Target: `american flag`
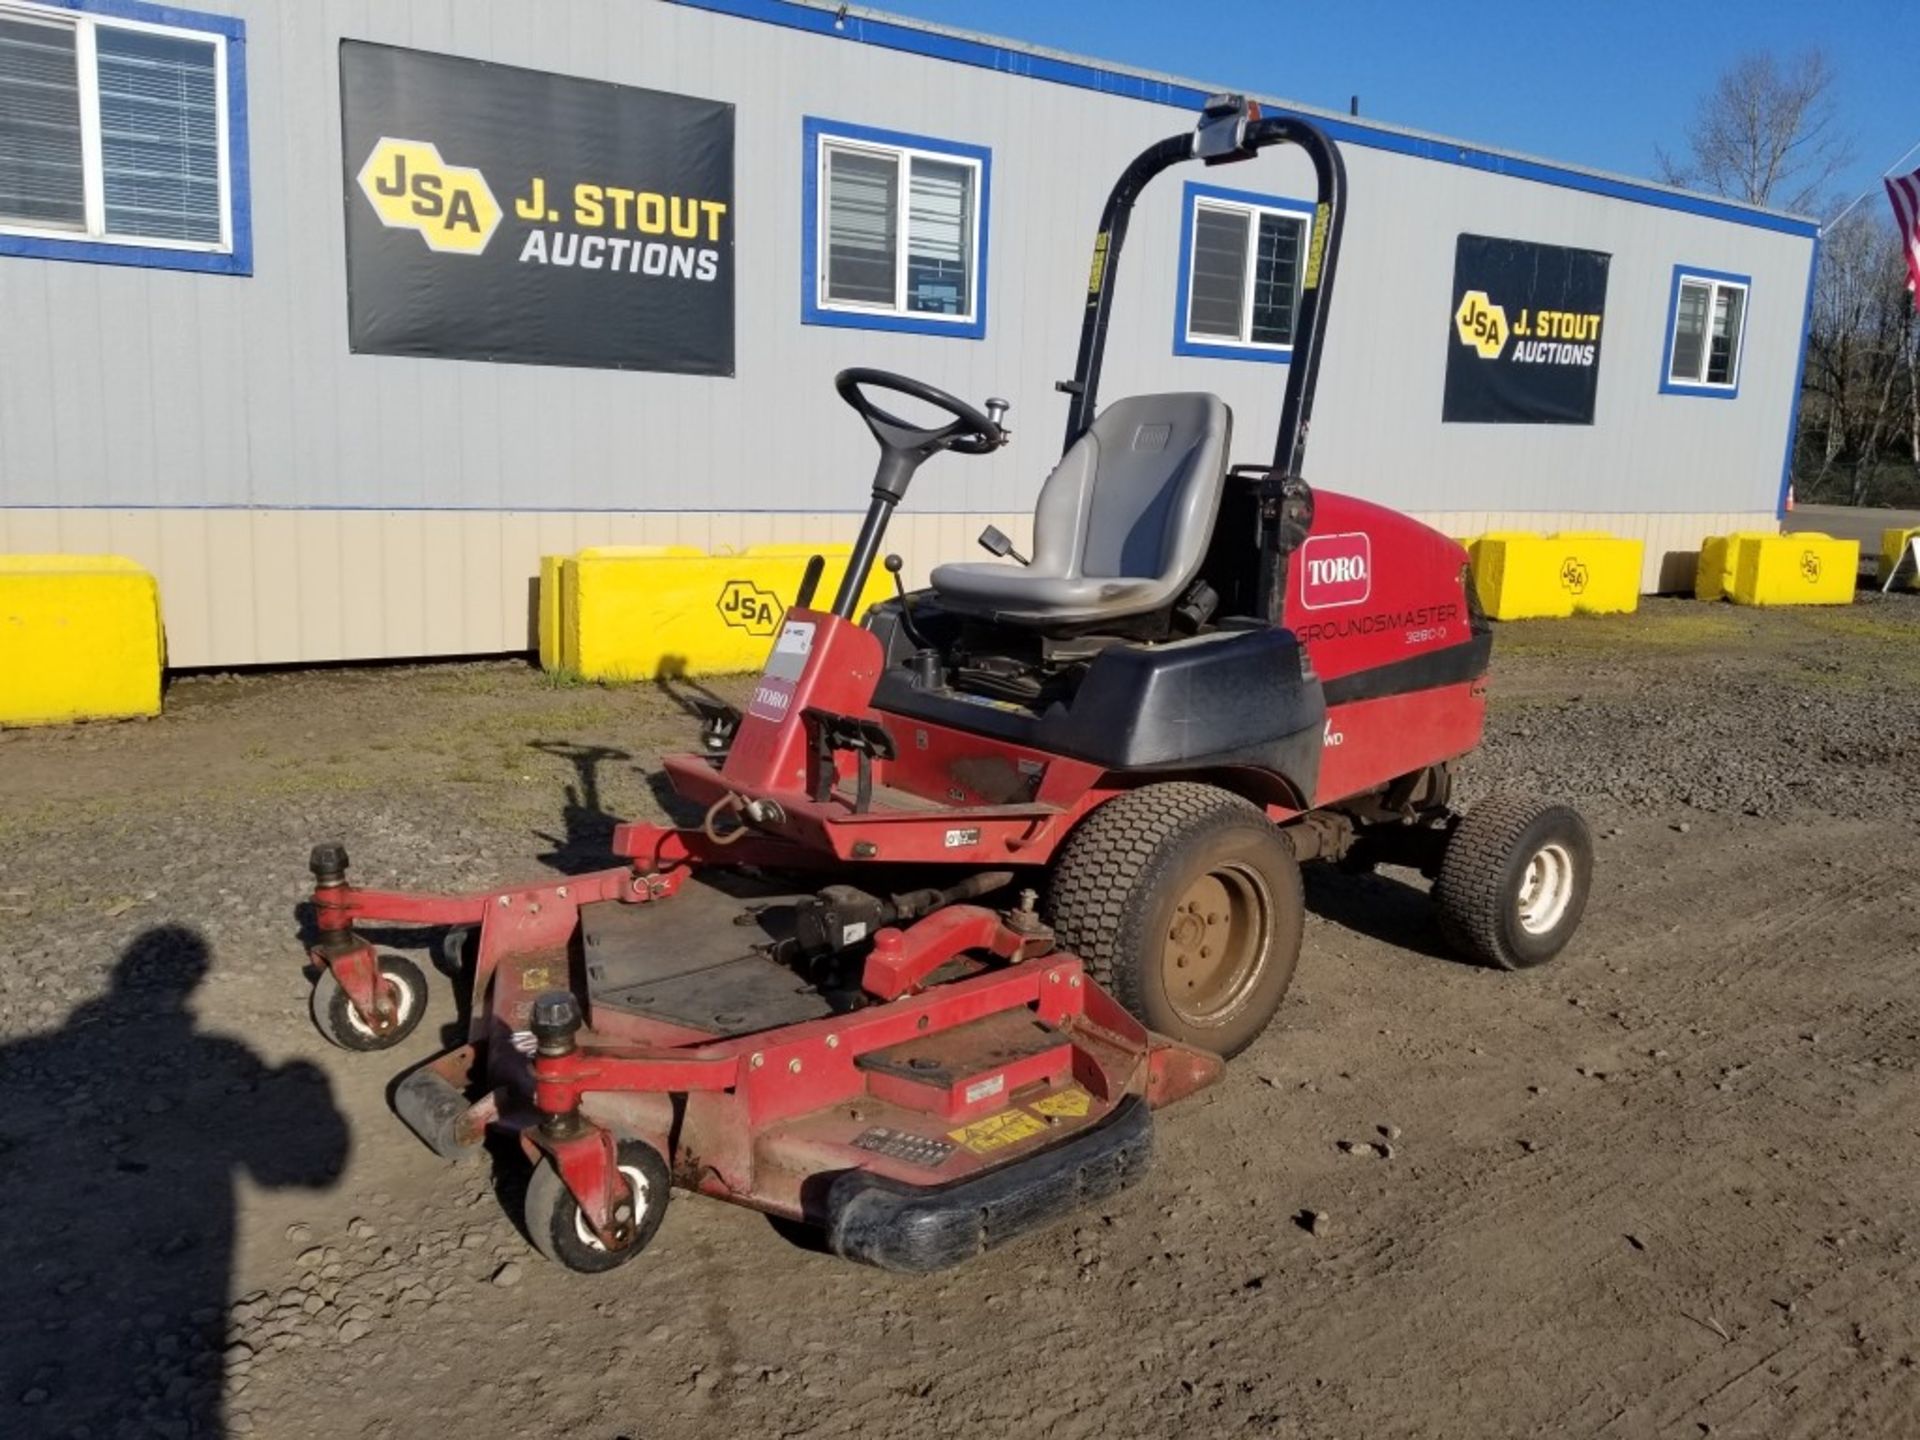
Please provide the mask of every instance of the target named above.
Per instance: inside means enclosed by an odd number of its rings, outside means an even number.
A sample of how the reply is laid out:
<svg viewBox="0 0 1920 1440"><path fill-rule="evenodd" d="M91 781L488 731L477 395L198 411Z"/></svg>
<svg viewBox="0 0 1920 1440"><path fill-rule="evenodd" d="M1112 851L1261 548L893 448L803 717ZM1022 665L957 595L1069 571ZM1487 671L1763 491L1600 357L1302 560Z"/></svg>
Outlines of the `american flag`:
<svg viewBox="0 0 1920 1440"><path fill-rule="evenodd" d="M1910 274L1909 289L1920 295L1920 169L1901 177L1887 177L1884 181L1892 204Z"/></svg>

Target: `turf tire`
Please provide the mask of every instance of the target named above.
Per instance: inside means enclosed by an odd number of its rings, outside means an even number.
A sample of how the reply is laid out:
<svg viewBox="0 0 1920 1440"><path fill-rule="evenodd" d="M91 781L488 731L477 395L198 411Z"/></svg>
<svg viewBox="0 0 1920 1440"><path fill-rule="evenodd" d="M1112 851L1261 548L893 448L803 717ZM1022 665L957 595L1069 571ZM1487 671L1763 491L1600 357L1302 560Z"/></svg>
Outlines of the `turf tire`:
<svg viewBox="0 0 1920 1440"><path fill-rule="evenodd" d="M1522 795L1495 796L1473 807L1460 820L1447 839L1438 876L1432 893L1443 938L1461 956L1507 971L1542 965L1563 950L1579 925L1589 894L1593 861L1593 842L1584 820L1571 807ZM1565 899L1530 922L1523 916L1523 897L1530 869L1539 856L1564 869Z"/></svg>
<svg viewBox="0 0 1920 1440"><path fill-rule="evenodd" d="M1255 805L1227 791L1198 782L1165 782L1129 791L1097 807L1069 836L1051 868L1045 912L1062 948L1082 957L1093 977L1150 1029L1229 1057L1245 1049L1266 1028L1283 999L1297 963L1305 919L1300 869L1288 842ZM1266 907L1265 943L1229 1009L1203 1024L1182 1016L1171 998L1166 943L1182 897L1197 879L1224 869L1239 875Z"/></svg>

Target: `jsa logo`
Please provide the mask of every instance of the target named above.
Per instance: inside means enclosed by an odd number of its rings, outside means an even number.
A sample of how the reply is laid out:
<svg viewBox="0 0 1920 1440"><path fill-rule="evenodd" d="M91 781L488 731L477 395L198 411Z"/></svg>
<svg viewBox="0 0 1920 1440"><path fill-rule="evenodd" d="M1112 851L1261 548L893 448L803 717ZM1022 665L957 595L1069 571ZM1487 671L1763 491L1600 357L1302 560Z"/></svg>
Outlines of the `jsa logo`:
<svg viewBox="0 0 1920 1440"><path fill-rule="evenodd" d="M1301 602L1306 609L1322 609L1365 602L1371 594L1371 566L1370 537L1363 531L1321 536L1309 536L1300 549L1298 558L1301 580Z"/></svg>
<svg viewBox="0 0 1920 1440"><path fill-rule="evenodd" d="M503 214L483 174L476 168L447 165L436 146L428 142L382 137L368 156L358 176L359 185L385 226L417 231L431 250L477 256L484 251Z"/></svg>

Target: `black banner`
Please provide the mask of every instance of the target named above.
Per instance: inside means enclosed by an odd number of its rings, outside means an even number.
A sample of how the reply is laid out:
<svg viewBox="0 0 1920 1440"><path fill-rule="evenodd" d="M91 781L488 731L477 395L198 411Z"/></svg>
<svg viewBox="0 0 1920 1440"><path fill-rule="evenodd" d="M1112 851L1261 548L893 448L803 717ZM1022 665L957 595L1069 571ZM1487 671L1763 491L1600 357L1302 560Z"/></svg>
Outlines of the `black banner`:
<svg viewBox="0 0 1920 1440"><path fill-rule="evenodd" d="M1462 233L1457 238L1443 411L1443 422L1589 424L1593 423L1610 256L1606 253Z"/></svg>
<svg viewBox="0 0 1920 1440"><path fill-rule="evenodd" d="M341 42L341 67L350 345L357 352L721 375L734 374L733 105L357 41Z"/></svg>

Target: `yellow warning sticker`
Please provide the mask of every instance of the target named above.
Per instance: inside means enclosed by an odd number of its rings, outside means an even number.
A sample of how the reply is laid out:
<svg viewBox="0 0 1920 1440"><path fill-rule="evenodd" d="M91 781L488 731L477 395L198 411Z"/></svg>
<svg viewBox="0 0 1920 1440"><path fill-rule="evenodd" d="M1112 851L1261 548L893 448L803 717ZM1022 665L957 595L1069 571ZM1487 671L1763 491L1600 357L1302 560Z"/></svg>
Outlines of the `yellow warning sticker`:
<svg viewBox="0 0 1920 1440"><path fill-rule="evenodd" d="M1047 1127L1044 1121L1022 1110L1007 1110L949 1132L951 1138L977 1154L984 1154L1016 1144L1044 1131Z"/></svg>
<svg viewBox="0 0 1920 1440"><path fill-rule="evenodd" d="M1090 1111L1091 1097L1088 1091L1076 1085L1046 1096L1031 1103L1031 1109L1041 1115L1059 1118L1084 1118Z"/></svg>
<svg viewBox="0 0 1920 1440"><path fill-rule="evenodd" d="M542 990L551 988L553 982L551 968L546 966L529 966L520 971L520 984L524 990Z"/></svg>
<svg viewBox="0 0 1920 1440"><path fill-rule="evenodd" d="M1089 286L1089 296L1097 296L1102 289L1109 246L1109 232L1101 231L1096 237L1090 269Z"/></svg>
<svg viewBox="0 0 1920 1440"><path fill-rule="evenodd" d="M1309 244L1309 250L1303 283L1303 289L1315 289L1319 285L1323 259L1327 226L1330 218L1330 204L1322 203L1317 206Z"/></svg>

